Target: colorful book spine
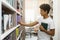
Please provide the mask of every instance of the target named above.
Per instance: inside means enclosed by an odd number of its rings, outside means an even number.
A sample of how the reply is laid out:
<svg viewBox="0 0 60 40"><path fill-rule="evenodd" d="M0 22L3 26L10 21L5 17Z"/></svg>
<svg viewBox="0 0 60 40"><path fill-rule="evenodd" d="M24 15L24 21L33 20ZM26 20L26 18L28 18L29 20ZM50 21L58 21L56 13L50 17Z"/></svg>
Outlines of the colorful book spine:
<svg viewBox="0 0 60 40"><path fill-rule="evenodd" d="M16 28L16 37L20 36L19 35L19 28Z"/></svg>

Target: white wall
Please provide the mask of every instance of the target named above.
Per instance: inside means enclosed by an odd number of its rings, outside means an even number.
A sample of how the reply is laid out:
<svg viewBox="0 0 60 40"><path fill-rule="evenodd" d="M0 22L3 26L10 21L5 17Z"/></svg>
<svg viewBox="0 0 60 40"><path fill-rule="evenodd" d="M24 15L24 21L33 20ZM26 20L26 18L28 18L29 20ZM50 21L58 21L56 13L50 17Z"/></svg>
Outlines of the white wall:
<svg viewBox="0 0 60 40"><path fill-rule="evenodd" d="M55 33L54 40L58 40L58 13L57 4L57 0L53 0L53 18L55 25Z"/></svg>
<svg viewBox="0 0 60 40"><path fill-rule="evenodd" d="M56 30L54 40L60 40L60 0L53 0L54 4L53 8L54 8L53 12L54 14L53 15L55 16L53 16L56 28Z"/></svg>
<svg viewBox="0 0 60 40"><path fill-rule="evenodd" d="M58 40L60 40L60 0L58 0L57 3L57 13L56 13L58 17L57 22L58 22L57 26L58 24Z"/></svg>
<svg viewBox="0 0 60 40"><path fill-rule="evenodd" d="M57 14L58 12L58 20L57 18L58 24L58 40L60 40L60 0L58 0L57 4L58 3L57 5L59 6L57 7L58 11Z"/></svg>
<svg viewBox="0 0 60 40"><path fill-rule="evenodd" d="M38 5L38 1L36 0L25 0L25 20L26 22L33 21L34 21L37 16L38 12L38 10L37 7L38 9L37 3Z"/></svg>

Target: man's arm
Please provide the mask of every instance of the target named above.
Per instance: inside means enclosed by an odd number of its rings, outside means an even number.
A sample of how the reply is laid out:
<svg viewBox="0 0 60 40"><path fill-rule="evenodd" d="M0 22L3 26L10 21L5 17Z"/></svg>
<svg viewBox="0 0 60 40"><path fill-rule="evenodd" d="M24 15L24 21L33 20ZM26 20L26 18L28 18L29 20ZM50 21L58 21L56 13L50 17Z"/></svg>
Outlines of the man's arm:
<svg viewBox="0 0 60 40"><path fill-rule="evenodd" d="M21 21L18 23L24 26L30 26L31 27L39 23L36 21L28 24L24 23Z"/></svg>
<svg viewBox="0 0 60 40"><path fill-rule="evenodd" d="M45 30L42 25L41 27L40 25L40 30L48 34L49 35L54 36L55 32L55 29L50 29L50 31Z"/></svg>
<svg viewBox="0 0 60 40"><path fill-rule="evenodd" d="M52 36L54 36L55 32L55 29L50 29L50 31L45 31L46 33Z"/></svg>

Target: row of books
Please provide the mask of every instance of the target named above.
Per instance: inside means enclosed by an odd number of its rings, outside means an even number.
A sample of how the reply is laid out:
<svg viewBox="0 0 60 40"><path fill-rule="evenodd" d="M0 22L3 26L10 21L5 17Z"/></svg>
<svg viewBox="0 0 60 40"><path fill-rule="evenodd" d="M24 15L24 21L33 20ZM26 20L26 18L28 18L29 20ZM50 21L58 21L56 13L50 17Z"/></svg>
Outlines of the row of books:
<svg viewBox="0 0 60 40"><path fill-rule="evenodd" d="M4 11L2 11L2 33L3 33L7 30L11 28L12 28L13 24L12 23L12 15L8 13L7 13Z"/></svg>
<svg viewBox="0 0 60 40"><path fill-rule="evenodd" d="M11 33L8 35L7 34L7 38L6 36L3 40L17 40L17 39L20 34L20 26L19 28L15 28L17 29L15 30ZM20 39L20 38L19 37L19 39Z"/></svg>
<svg viewBox="0 0 60 40"><path fill-rule="evenodd" d="M19 12L20 12L24 9L23 8L24 3L23 5L23 0L6 0L7 3L8 1L8 5L9 4L17 10ZM18 1L19 1L21 2L19 3ZM16 8L17 8L18 9L16 9ZM4 1L5 1L5 0L4 0Z"/></svg>
<svg viewBox="0 0 60 40"><path fill-rule="evenodd" d="M18 6L21 11L23 8L23 0L17 0L17 8ZM19 2L20 2L20 3L19 4Z"/></svg>
<svg viewBox="0 0 60 40"><path fill-rule="evenodd" d="M16 38L18 38L20 34L21 30L21 27L17 27L19 28L16 28ZM17 11L21 13L20 5L19 1L22 2L19 0L17 0ZM17 26L21 20L22 16L18 14L17 15ZM21 38L17 39L20 40L20 39Z"/></svg>
<svg viewBox="0 0 60 40"><path fill-rule="evenodd" d="M7 30L13 27L13 23L12 14L7 13L3 11L2 12L2 33L3 33ZM17 24L18 25L21 19L21 15L17 14L16 20Z"/></svg>
<svg viewBox="0 0 60 40"><path fill-rule="evenodd" d="M15 29L13 32L8 35L8 36L3 39L4 40L16 40L16 38Z"/></svg>
<svg viewBox="0 0 60 40"><path fill-rule="evenodd" d="M10 5L14 7L16 2L14 1L16 0L6 0Z"/></svg>
<svg viewBox="0 0 60 40"><path fill-rule="evenodd" d="M23 0L20 0L20 8L24 7L23 6Z"/></svg>
<svg viewBox="0 0 60 40"><path fill-rule="evenodd" d="M12 17L13 17L11 13L8 13L4 10L2 10L2 28L1 26L2 30L2 34L5 32L9 29L13 27L13 21ZM19 35L21 30L20 29L22 28L19 27L17 28L16 29L14 33L14 31L8 35L7 36L7 37L3 39L5 40L12 40L13 37L11 37L13 32L15 36L16 35L15 37L18 38ZM18 13L16 18L17 20L16 19L17 25L18 25L21 19L21 17Z"/></svg>
<svg viewBox="0 0 60 40"><path fill-rule="evenodd" d="M12 25L14 25L13 23L14 19L13 21L13 15L14 15L16 14L12 14L13 12L10 13L10 10L9 13L7 9L6 12L4 8L4 11L2 8L2 24L1 29L2 27L1 31L2 29L2 34L11 28L15 26ZM18 37L20 33L21 29L19 26L18 28L16 28L13 32L6 36L3 40L16 40ZM20 7L20 4L17 4L17 7L15 4L17 3L14 3L18 1L15 0L6 0L11 6L16 7L18 8L16 10L20 12L20 8L19 10ZM17 24L15 25L18 25L21 19L21 15L17 14L16 20ZM21 1L20 0L20 2L21 2Z"/></svg>
<svg viewBox="0 0 60 40"><path fill-rule="evenodd" d="M17 4L17 6L19 6L20 8L23 8L23 0L6 0L6 2L8 2L11 6L15 7L16 5ZM17 2L20 1L20 3ZM18 4L17 3L18 3Z"/></svg>

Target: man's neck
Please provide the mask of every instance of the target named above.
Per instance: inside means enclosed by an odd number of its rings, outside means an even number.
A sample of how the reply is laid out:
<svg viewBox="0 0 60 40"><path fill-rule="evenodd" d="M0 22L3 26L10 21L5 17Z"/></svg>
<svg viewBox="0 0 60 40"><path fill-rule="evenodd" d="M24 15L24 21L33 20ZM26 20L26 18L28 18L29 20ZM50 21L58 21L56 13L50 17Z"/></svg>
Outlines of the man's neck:
<svg viewBox="0 0 60 40"><path fill-rule="evenodd" d="M49 17L48 15L45 15L44 18L45 19Z"/></svg>

